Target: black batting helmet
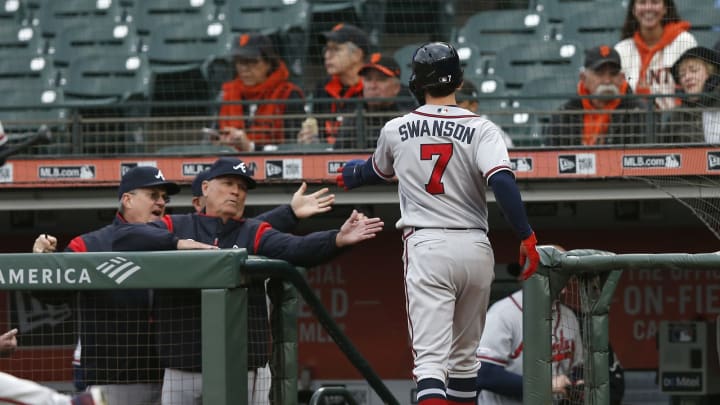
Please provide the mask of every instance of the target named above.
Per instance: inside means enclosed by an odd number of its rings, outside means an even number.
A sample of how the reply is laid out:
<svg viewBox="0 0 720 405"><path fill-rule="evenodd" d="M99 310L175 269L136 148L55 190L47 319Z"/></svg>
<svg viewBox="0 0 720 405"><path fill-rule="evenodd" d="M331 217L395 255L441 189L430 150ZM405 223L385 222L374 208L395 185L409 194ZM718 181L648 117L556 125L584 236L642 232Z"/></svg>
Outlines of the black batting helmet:
<svg viewBox="0 0 720 405"><path fill-rule="evenodd" d="M409 85L410 89L418 101L421 105L425 103L425 91L431 88L441 90L445 89L449 94L460 86L463 80L463 72L457 52L453 46L447 43L441 42L430 42L421 46L415 51L412 61L412 74L409 81Z"/></svg>

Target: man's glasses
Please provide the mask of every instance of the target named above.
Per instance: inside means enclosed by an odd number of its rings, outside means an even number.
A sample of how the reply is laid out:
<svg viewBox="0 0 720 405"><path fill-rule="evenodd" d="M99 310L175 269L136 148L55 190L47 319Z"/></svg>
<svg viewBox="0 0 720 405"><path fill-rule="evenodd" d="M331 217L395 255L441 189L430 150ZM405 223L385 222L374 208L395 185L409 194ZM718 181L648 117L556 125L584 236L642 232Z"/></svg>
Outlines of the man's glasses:
<svg viewBox="0 0 720 405"><path fill-rule="evenodd" d="M169 195L165 193L158 191L151 191L153 192L147 191L149 192L143 192L143 195L144 194L154 202L156 202L162 199L165 203L166 204L170 203L171 199ZM129 192L129 194L133 194L134 195L138 193L135 191L131 191L133 192Z"/></svg>

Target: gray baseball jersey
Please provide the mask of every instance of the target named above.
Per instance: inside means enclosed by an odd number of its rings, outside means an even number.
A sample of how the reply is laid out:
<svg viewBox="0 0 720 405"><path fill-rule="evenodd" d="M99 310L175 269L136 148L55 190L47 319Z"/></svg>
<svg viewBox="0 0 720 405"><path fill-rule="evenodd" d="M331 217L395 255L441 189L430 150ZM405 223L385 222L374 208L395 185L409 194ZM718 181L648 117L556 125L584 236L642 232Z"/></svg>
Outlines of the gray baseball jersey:
<svg viewBox="0 0 720 405"><path fill-rule="evenodd" d="M388 122L381 131L373 158L374 169L379 176L388 179L399 173L399 192L401 217L396 226L400 229L407 227L442 228L472 228L488 230L485 190L487 180L500 170L511 170L507 149L500 129L493 123L467 110L453 106L425 105L412 112Z"/></svg>
<svg viewBox="0 0 720 405"><path fill-rule="evenodd" d="M509 372L522 375L523 330L522 325L522 289L505 298L498 301L491 306L487 313L486 324L477 352L478 359L483 362L492 363L503 367ZM583 348L578 321L572 310L556 301L553 305L552 366L553 375L565 374L569 376L572 368L581 365L583 360ZM485 405L522 405L522 401L517 401L483 389L478 395L479 403Z"/></svg>

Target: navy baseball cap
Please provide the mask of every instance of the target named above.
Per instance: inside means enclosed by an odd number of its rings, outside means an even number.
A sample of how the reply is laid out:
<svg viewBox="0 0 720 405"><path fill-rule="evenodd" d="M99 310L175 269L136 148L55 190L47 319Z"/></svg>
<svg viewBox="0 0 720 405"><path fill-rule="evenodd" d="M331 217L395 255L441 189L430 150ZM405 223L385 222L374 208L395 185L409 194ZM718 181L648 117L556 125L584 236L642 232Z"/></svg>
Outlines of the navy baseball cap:
<svg viewBox="0 0 720 405"><path fill-rule="evenodd" d="M191 188L193 197L203 197L202 186L203 181L207 179L208 170L204 170L196 175L196 176L192 183Z"/></svg>
<svg viewBox="0 0 720 405"><path fill-rule="evenodd" d="M118 191L119 200L123 194L139 188L145 188L160 187L164 188L169 195L173 195L179 193L180 189L179 185L170 181L166 181L161 170L155 167L147 166L138 166L131 169L122 176Z"/></svg>
<svg viewBox="0 0 720 405"><path fill-rule="evenodd" d="M224 176L239 176L245 180L249 189L255 189L257 183L250 175L244 162L236 158L226 157L217 159L206 172L206 176L204 180L211 180L217 177Z"/></svg>
<svg viewBox="0 0 720 405"><path fill-rule="evenodd" d="M361 49L365 55L369 55L369 39L367 34L361 29L351 24L339 23L333 27L330 31L324 32L321 34L325 37L326 41L333 41L339 43L351 42Z"/></svg>

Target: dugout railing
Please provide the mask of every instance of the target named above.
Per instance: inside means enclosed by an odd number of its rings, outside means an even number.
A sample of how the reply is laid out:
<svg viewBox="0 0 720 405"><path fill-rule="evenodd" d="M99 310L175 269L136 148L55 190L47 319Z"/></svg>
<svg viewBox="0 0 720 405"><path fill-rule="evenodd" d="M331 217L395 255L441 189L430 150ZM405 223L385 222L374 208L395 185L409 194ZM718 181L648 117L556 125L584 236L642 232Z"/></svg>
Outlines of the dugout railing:
<svg viewBox="0 0 720 405"><path fill-rule="evenodd" d="M610 303L623 271L656 270L707 271L720 269L720 253L687 254L681 253L655 254L616 254L600 250L584 249L565 251L555 246L539 246L541 262L537 273L523 284L523 344L523 405L553 404L552 381L552 354L553 302L559 298L561 292L572 278L576 279L579 293L579 302L584 348L583 386L579 397L568 403L579 404L610 405L609 355L609 311Z"/></svg>
<svg viewBox="0 0 720 405"><path fill-rule="evenodd" d="M0 254L0 290L67 291L131 289L197 289L201 291L201 334L203 382L202 388L203 402L218 405L247 404L247 385L242 382L247 380L248 349L248 284L254 280L268 280L268 295L273 304L271 313L272 351L270 366L272 373L271 399L273 404L297 405L298 351L297 317L301 297L312 310L329 335L385 403L395 404L399 403L335 322L305 280L302 269L283 261L248 255L245 249L214 251L130 252L31 254ZM112 260L122 264L109 269L107 265Z"/></svg>

